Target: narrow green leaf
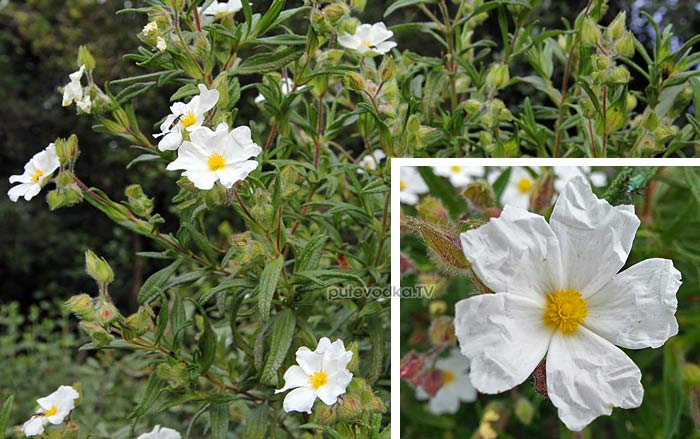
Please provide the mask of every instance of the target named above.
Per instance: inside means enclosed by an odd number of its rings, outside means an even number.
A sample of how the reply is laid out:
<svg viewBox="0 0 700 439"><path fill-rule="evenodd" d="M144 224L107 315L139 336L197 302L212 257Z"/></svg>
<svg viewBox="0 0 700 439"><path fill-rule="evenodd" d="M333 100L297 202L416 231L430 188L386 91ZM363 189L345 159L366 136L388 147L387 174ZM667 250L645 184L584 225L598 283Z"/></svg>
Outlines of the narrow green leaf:
<svg viewBox="0 0 700 439"><path fill-rule="evenodd" d="M265 267L261 275L260 282L258 289L258 306L260 317L263 321L268 321L272 299L276 290L283 266L284 262L284 257L281 255L274 260L268 263Z"/></svg>
<svg viewBox="0 0 700 439"><path fill-rule="evenodd" d="M268 437L267 434L270 422L269 413L269 407L267 401L251 411L246 418L246 427L244 439L264 439Z"/></svg>
<svg viewBox="0 0 700 439"><path fill-rule="evenodd" d="M387 17L394 12L399 9L404 8L410 6L422 4L432 4L438 2L435 0L398 0L389 6L384 13L384 17Z"/></svg>
<svg viewBox="0 0 700 439"><path fill-rule="evenodd" d="M203 314L202 316L204 324L203 331L198 341L198 349L197 362L200 373L205 374L214 362L216 351L216 336L212 329L207 316Z"/></svg>
<svg viewBox="0 0 700 439"><path fill-rule="evenodd" d="M278 70L302 56L303 50L291 47L280 51L257 54L247 58L243 61L233 73L242 75L266 73Z"/></svg>
<svg viewBox="0 0 700 439"><path fill-rule="evenodd" d="M229 426L229 420L228 403L217 403L211 403L209 410L211 428L210 439L226 439Z"/></svg>
<svg viewBox="0 0 700 439"><path fill-rule="evenodd" d="M260 20L257 25L254 33L256 36L263 35L267 30L271 28L277 18L280 14L285 5L285 0L274 0L270 6L267 11Z"/></svg>
<svg viewBox="0 0 700 439"><path fill-rule="evenodd" d="M292 341L296 324L296 317L290 309L286 309L276 315L273 325L270 347L270 352L265 363L261 376L261 382L266 384L277 385L277 373L286 356Z"/></svg>
<svg viewBox="0 0 700 439"><path fill-rule="evenodd" d="M2 409L0 412L0 439L6 439L6 432L10 414L12 407L14 399L14 393L7 398L3 404Z"/></svg>
<svg viewBox="0 0 700 439"><path fill-rule="evenodd" d="M295 272L314 269L318 267L320 261L324 246L329 236L322 234L319 235L316 235L309 240L306 245L301 251L296 259L295 266Z"/></svg>
<svg viewBox="0 0 700 439"><path fill-rule="evenodd" d="M160 392L164 387L164 381L158 377L154 372L149 378L144 392L140 399L138 404L128 417L130 419L137 419L145 414L154 404L158 398Z"/></svg>
<svg viewBox="0 0 700 439"><path fill-rule="evenodd" d="M175 272L180 264L181 260L177 260L168 266L158 271L149 277L144 283L138 293L138 302L142 304L149 303L155 299L163 288L169 279Z"/></svg>

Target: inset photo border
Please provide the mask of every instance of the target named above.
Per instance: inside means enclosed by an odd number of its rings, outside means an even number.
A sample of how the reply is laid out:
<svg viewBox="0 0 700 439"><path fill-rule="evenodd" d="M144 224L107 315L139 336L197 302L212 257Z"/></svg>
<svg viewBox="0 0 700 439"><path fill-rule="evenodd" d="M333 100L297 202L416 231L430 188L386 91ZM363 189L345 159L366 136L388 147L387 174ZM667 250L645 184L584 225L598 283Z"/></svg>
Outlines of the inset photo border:
<svg viewBox="0 0 700 439"><path fill-rule="evenodd" d="M700 160L687 159L392 159L392 288L401 292L392 307L392 408L393 437L570 438L662 437L671 430L680 437L689 437L696 431L700 390L700 237Z"/></svg>

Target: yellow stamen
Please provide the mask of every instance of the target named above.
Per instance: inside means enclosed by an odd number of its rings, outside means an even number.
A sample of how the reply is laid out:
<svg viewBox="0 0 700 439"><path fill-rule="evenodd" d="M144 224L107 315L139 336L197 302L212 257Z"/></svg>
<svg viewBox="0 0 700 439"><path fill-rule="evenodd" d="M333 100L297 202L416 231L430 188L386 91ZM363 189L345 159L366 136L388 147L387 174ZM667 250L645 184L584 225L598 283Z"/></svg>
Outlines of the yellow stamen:
<svg viewBox="0 0 700 439"><path fill-rule="evenodd" d="M52 406L51 408L45 411L44 410L43 416L48 417L55 415L57 413L57 409L56 406Z"/></svg>
<svg viewBox="0 0 700 439"><path fill-rule="evenodd" d="M193 125L197 122L197 118L194 113L190 112L188 112L183 115L180 121L181 124L185 127L189 127Z"/></svg>
<svg viewBox="0 0 700 439"><path fill-rule="evenodd" d="M373 167L373 163L369 161L365 163L365 167L368 169L372 169Z"/></svg>
<svg viewBox="0 0 700 439"><path fill-rule="evenodd" d="M224 158L220 155L215 153L215 154L211 155L208 160L208 166L211 171L216 171L224 168L225 166L225 162Z"/></svg>
<svg viewBox="0 0 700 439"><path fill-rule="evenodd" d="M41 169L37 169L31 178L34 183L37 183L39 180L44 174L44 173Z"/></svg>
<svg viewBox="0 0 700 439"><path fill-rule="evenodd" d="M517 187L519 191L523 194L528 194L530 191L532 187L532 180L528 178L523 178L517 183Z"/></svg>
<svg viewBox="0 0 700 439"><path fill-rule="evenodd" d="M543 319L545 325L557 330L561 331L566 335L571 335L576 331L579 325L583 323L587 315L587 305L580 292L570 289L565 290L559 290L546 296L546 304Z"/></svg>
<svg viewBox="0 0 700 439"><path fill-rule="evenodd" d="M404 190L406 187L406 185L404 181L402 180L400 180L400 190Z"/></svg>
<svg viewBox="0 0 700 439"><path fill-rule="evenodd" d="M451 166L451 170L455 173L456 173L460 172L461 168L462 167L456 166Z"/></svg>
<svg viewBox="0 0 700 439"><path fill-rule="evenodd" d="M443 385L445 385L449 384L454 381L454 374L450 371L443 371Z"/></svg>
<svg viewBox="0 0 700 439"><path fill-rule="evenodd" d="M371 47L371 42L369 41L363 41L361 44L366 47L368 48Z"/></svg>
<svg viewBox="0 0 700 439"><path fill-rule="evenodd" d="M322 370L320 370L311 375L310 380L311 385L314 389L318 389L323 386L327 384L328 380L328 375Z"/></svg>

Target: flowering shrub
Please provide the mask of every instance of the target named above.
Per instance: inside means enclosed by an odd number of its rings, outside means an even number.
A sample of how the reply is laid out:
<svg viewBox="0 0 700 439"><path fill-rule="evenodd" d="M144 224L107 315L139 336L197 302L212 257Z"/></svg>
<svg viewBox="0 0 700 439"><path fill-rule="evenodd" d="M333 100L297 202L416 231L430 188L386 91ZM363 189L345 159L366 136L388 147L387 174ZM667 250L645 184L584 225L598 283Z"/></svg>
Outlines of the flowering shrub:
<svg viewBox="0 0 700 439"><path fill-rule="evenodd" d="M699 334L692 323L700 311L696 305L698 281L694 254L700 246L698 238L689 238L693 225L670 226L665 222L677 215L670 212L690 202L697 209L700 175L695 168L494 168L420 167L407 172L426 187L414 205L403 202L402 287L427 286L425 299L402 302L402 328L402 437L419 437L437 426L450 435L491 438L510 433L520 438L566 436L582 431L594 437L687 437L698 425L698 353L691 341ZM468 375L462 383L461 400L446 401L459 376L445 364L462 361L458 371ZM524 207L511 204L510 186L527 198ZM654 412L663 422L644 422ZM615 346L642 351L623 351Z"/></svg>
<svg viewBox="0 0 700 439"><path fill-rule="evenodd" d="M96 284L95 290L73 296L66 304L92 341L80 348L85 351L117 349L145 353L149 361L142 365L143 388L132 411L121 414L128 432L95 431L80 422L80 402L60 420L40 399L38 408L25 414L24 434L48 437L198 437L225 438L232 434L247 437L388 437L388 303L361 296L330 301L330 289L384 287L388 284L389 248L389 205L382 137L392 136L378 111L392 92L397 100L392 34L383 24L361 25L344 2L322 8L317 3L286 9L284 0L275 0L266 10L256 10L248 2L170 1L148 1L145 7L129 11L143 14L144 26L138 37L143 44L126 57L144 70L142 75L97 81L99 63L86 47L80 47L74 73L67 69L62 104L73 107L79 117L93 120L95 130L129 145L134 157L128 167L156 174L160 185L173 187L175 196L165 204L137 183L123 188L123 195L90 187L90 169L81 169L79 138L58 138L28 162L23 172L11 177L10 199L32 199L43 189L52 210L85 202L127 230L152 241L153 248L138 254L160 265L138 291L138 309L130 313L112 299L109 288L117 276L106 256L85 252L85 268ZM159 120L143 120L139 98L150 93L167 93L172 103ZM154 415L170 411L183 414L177 422L155 424ZM256 108L255 120L240 120L240 107ZM5 432L7 417L0 416L0 431ZM353 1L356 12L364 5Z"/></svg>

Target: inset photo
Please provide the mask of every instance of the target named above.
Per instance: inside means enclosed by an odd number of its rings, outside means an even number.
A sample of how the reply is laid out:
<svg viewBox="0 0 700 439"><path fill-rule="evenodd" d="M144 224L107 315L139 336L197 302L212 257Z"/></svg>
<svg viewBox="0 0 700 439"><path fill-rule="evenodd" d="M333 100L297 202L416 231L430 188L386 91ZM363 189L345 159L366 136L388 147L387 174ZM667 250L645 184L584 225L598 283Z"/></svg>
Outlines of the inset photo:
<svg viewBox="0 0 700 439"><path fill-rule="evenodd" d="M440 159L392 161L393 188L394 205L400 204L400 254L393 253L394 263L400 262L400 417L402 438L597 438L690 438L698 435L700 376L700 269L700 167L654 166L627 167L605 166L539 166L543 161L517 161L531 166L462 166L485 161Z"/></svg>

